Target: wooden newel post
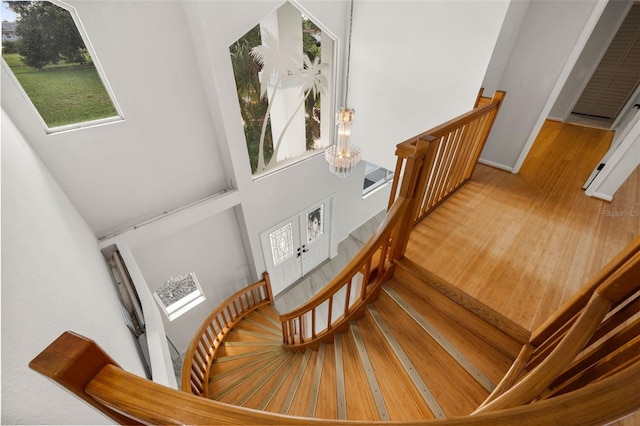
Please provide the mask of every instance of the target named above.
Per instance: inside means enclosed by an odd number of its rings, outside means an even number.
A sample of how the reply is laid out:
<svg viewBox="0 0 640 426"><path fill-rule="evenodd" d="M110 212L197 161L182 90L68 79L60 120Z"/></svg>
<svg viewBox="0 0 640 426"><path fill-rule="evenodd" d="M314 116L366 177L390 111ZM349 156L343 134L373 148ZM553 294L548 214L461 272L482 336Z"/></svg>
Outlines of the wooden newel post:
<svg viewBox="0 0 640 426"><path fill-rule="evenodd" d="M416 189L418 186L419 179L424 162L424 155L423 150L419 151L416 148L416 152L407 158L401 187L398 198L410 199L409 204L398 227L398 231L396 236L397 240L394 244L394 251L392 254L392 259L399 259L403 257L405 252L414 222L416 211L420 203L416 196Z"/></svg>

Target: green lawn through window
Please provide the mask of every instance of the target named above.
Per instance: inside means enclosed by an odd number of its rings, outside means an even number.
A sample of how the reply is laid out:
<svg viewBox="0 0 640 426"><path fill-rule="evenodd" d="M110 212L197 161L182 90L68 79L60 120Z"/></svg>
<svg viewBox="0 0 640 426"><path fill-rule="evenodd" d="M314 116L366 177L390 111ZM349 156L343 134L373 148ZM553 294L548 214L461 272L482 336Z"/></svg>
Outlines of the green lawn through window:
<svg viewBox="0 0 640 426"><path fill-rule="evenodd" d="M49 65L38 71L24 65L17 53L2 55L7 63L49 128L78 123L117 116L117 112L99 76L95 66L89 65L69 64L62 62L56 65Z"/></svg>

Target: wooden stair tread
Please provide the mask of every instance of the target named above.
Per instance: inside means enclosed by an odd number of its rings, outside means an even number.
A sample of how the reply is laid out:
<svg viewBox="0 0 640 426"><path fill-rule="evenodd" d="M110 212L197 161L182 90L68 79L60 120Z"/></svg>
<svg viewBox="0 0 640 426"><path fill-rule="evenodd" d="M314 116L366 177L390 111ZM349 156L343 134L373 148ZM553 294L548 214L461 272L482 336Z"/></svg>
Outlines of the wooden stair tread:
<svg viewBox="0 0 640 426"><path fill-rule="evenodd" d="M279 319L279 315L273 306L268 305L260 309L256 310L255 313L257 317L261 317L269 323L273 325L274 328L281 330L281 324Z"/></svg>
<svg viewBox="0 0 640 426"><path fill-rule="evenodd" d="M247 340L251 340L252 338L269 341L280 344L282 343L282 336L277 336L272 333L265 332L261 331L249 330L245 328L234 328L227 336L227 340L231 341L244 339Z"/></svg>
<svg viewBox="0 0 640 426"><path fill-rule="evenodd" d="M237 377L235 381L222 388L218 387L217 392L210 392L210 398L236 405L242 405L246 397L250 392L254 384L266 378L275 369L281 367L283 361L286 361L291 355L283 351L280 355L272 358L263 364L255 366L250 370L245 371L245 374Z"/></svg>
<svg viewBox="0 0 640 426"><path fill-rule="evenodd" d="M391 420L390 418L383 395L375 374L374 368L371 362L364 339L363 338L357 323L353 322L350 325L350 333L353 338L358 357L363 369L370 393L371 393L376 411L380 420L385 421Z"/></svg>
<svg viewBox="0 0 640 426"><path fill-rule="evenodd" d="M278 337L282 335L280 327L276 327L269 321L264 317L260 315L251 315L248 317L243 319L241 327L245 327L247 325L251 325L257 330L262 330L267 333L273 334Z"/></svg>
<svg viewBox="0 0 640 426"><path fill-rule="evenodd" d="M264 346L254 345L245 345L237 346L224 344L219 347L214 363L218 364L241 358L245 358L251 356L263 353L268 353L276 351L281 351L282 349L281 345L270 345Z"/></svg>
<svg viewBox="0 0 640 426"><path fill-rule="evenodd" d="M429 419L469 414L480 404L509 368L520 344L510 334L480 320L443 294L406 272L399 280L393 279L384 286L377 301L367 307L362 318L354 322L337 344L320 344L320 350L291 353L283 349L278 313L270 306L261 307L237 324L218 351L219 356L211 366L209 392L224 402L293 416L370 421L388 420L395 421ZM456 363L451 355L464 361ZM337 360L343 369L335 369Z"/></svg>
<svg viewBox="0 0 640 426"><path fill-rule="evenodd" d="M256 395L260 396L264 393L261 391L270 380L274 377L278 377L278 374L283 375L283 371L287 371L287 366L289 362L294 355L293 353L287 353L286 355L273 364L262 373L259 378L257 375L251 382L251 388L246 391L242 397L243 398L234 404L238 405L247 406L248 401Z"/></svg>
<svg viewBox="0 0 640 426"><path fill-rule="evenodd" d="M508 356L491 344L468 329L460 326L455 320L432 304L432 299L420 297L414 287L410 288L401 282L392 280L387 284L441 334L456 348L464 354L494 385L498 383L512 364L515 357Z"/></svg>
<svg viewBox="0 0 640 426"><path fill-rule="evenodd" d="M292 353L291 357L285 365L275 374L265 382L259 391L249 398L244 405L246 407L266 411L278 412L279 406L274 409L274 405L271 405L271 409L267 409L275 399L278 394L283 394L287 388L285 383L294 373L296 367L300 362L304 355L299 352Z"/></svg>
<svg viewBox="0 0 640 426"><path fill-rule="evenodd" d="M324 360L321 372L317 400L315 404L314 417L318 418L333 419L337 419L337 407L336 376L335 353L334 344L326 344L325 349Z"/></svg>
<svg viewBox="0 0 640 426"><path fill-rule="evenodd" d="M314 377L314 372L318 355L318 351L311 351L309 360L304 370L296 392L291 402L291 404L286 414L296 416L306 417L308 408L308 404L311 392L312 385Z"/></svg>
<svg viewBox="0 0 640 426"><path fill-rule="evenodd" d="M494 347L512 359L516 357L522 345L528 342L530 332L524 329L513 322L470 297L461 296L451 290L451 285L440 278L419 267L407 259L403 259L398 265L392 281L402 284L413 291L417 296L430 302L432 306L455 319L462 327L466 328L487 341Z"/></svg>
<svg viewBox="0 0 640 426"><path fill-rule="evenodd" d="M209 382L221 380L238 372L244 370L262 362L266 359L273 357L278 356L278 352L275 351L267 357L262 353L252 355L254 356L243 358L239 358L235 360L220 364L216 363L212 364L209 376Z"/></svg>
<svg viewBox="0 0 640 426"><path fill-rule="evenodd" d="M395 324L390 325L399 342L414 364L419 366L419 373L425 383L431 391L447 417L469 414L488 396L488 392L430 336L423 331L406 313L393 308L393 301L382 295L375 304L384 320L391 324L395 319Z"/></svg>
<svg viewBox="0 0 640 426"><path fill-rule="evenodd" d="M282 351L274 356L264 358L260 361L251 365L247 368L240 370L235 373L209 383L209 398L221 401L232 403L236 401L238 392L243 392L251 383L247 384L247 382L257 380L276 363L289 355L288 353Z"/></svg>
<svg viewBox="0 0 640 426"><path fill-rule="evenodd" d="M369 357L382 393L390 420L396 421L435 418L415 389L412 383L396 360L395 356L387 345L380 344L383 338L370 316L367 314L358 322L358 326L366 346Z"/></svg>
<svg viewBox="0 0 640 426"><path fill-rule="evenodd" d="M289 397L293 398L295 390L297 390L298 384L298 374L302 375L311 355L310 349L303 354L299 354L293 362L294 366L282 382L279 389L266 405L265 410L277 413L286 414L290 405Z"/></svg>
<svg viewBox="0 0 640 426"><path fill-rule="evenodd" d="M451 339L456 335L452 333L443 334L440 330L453 320L450 320L438 323L441 318L437 318L427 319L428 313L438 312L434 309L422 313L401 296L393 287L384 285L384 295L382 303L386 302L390 303L394 302L394 310L397 311L396 305L400 306L413 322L417 324L426 333L454 360L462 367L486 390L490 393L495 387L497 381L491 381L464 352L458 349L466 339ZM475 348L472 348L471 355L475 354Z"/></svg>
<svg viewBox="0 0 640 426"><path fill-rule="evenodd" d="M396 334L386 322L390 320L392 324L396 319L392 316L385 321L376 307L372 304L367 306L367 311L379 330L383 335L387 344L393 352L397 361L401 366L413 384L415 389L426 404L435 418L444 418L445 414L430 388L425 382L423 376L427 376L421 367L422 373L416 368L409 356L400 343L396 338Z"/></svg>
<svg viewBox="0 0 640 426"><path fill-rule="evenodd" d="M366 420L373 421L380 420L374 401L373 396L366 385L367 379L362 365L359 361L356 347L351 333L342 335L342 348L345 382L345 394L348 396L346 402L346 417L350 420Z"/></svg>

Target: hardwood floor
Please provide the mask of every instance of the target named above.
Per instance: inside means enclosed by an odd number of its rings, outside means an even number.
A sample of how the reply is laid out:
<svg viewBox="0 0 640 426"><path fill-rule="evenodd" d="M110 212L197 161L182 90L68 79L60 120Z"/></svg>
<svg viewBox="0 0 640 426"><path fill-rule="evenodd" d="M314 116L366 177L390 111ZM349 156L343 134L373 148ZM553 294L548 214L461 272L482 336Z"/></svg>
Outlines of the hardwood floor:
<svg viewBox="0 0 640 426"><path fill-rule="evenodd" d="M610 145L613 132L547 120L519 174L513 174L479 164L471 181L416 226L406 252L408 258L438 275L527 329L533 330L554 312L592 276L640 232L640 172L636 169L616 194L611 203L586 196L581 188L584 182Z"/></svg>

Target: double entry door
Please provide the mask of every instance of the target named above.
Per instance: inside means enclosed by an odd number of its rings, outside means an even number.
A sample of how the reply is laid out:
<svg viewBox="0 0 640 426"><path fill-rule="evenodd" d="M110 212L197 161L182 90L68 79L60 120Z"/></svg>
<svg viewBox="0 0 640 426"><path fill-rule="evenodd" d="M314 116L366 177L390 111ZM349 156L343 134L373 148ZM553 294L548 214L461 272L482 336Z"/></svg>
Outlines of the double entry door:
<svg viewBox="0 0 640 426"><path fill-rule="evenodd" d="M278 294L288 286L304 276L325 260L329 258L330 200L325 200L275 225L260 235L262 247L274 294Z"/></svg>

